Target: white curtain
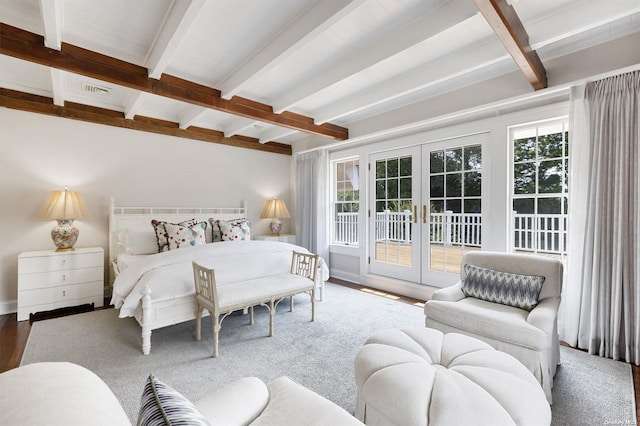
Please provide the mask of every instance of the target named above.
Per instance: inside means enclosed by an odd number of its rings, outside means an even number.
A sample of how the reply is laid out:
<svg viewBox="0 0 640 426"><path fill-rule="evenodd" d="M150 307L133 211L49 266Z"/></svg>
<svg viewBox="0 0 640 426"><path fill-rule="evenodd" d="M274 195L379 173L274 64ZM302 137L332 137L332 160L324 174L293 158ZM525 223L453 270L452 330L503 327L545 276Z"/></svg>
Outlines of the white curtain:
<svg viewBox="0 0 640 426"><path fill-rule="evenodd" d="M560 314L560 338L570 344L602 356L640 364L640 214L640 177L639 173L640 153L640 70L573 88L571 94L571 110L569 230L569 258Z"/></svg>
<svg viewBox="0 0 640 426"><path fill-rule="evenodd" d="M321 256L325 262L329 263L328 248L328 212L328 157L325 150L317 150L305 153L297 154L296 159L295 187L296 207L296 231L298 244Z"/></svg>

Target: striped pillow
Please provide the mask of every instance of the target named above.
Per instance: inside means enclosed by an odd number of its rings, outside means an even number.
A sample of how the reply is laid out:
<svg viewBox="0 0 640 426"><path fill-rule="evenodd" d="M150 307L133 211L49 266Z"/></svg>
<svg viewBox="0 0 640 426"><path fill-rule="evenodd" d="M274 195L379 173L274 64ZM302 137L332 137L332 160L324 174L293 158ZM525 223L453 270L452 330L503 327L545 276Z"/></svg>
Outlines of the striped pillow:
<svg viewBox="0 0 640 426"><path fill-rule="evenodd" d="M145 385L141 401L137 424L139 426L192 425L209 425L209 423L193 404L188 400L184 396L156 378L150 375Z"/></svg>
<svg viewBox="0 0 640 426"><path fill-rule="evenodd" d="M473 265L465 264L464 269L466 277L463 282L462 292L468 297L472 297L492 302L506 305L530 311L537 305L540 292L545 279L545 276L536 276L526 275L504 272L478 267Z"/></svg>

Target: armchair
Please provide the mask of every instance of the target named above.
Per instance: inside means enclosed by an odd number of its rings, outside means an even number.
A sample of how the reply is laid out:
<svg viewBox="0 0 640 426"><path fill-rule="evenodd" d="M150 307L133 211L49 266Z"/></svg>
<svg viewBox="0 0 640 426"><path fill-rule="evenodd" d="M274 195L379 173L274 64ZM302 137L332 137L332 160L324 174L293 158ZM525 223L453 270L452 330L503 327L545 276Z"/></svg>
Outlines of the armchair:
<svg viewBox="0 0 640 426"><path fill-rule="evenodd" d="M557 365L560 361L559 341L557 329L557 314L559 306L563 277L563 264L557 259L541 256L477 251L464 254L462 259L461 280L456 285L438 290L425 305L425 326L445 332L456 332L477 338L491 345L496 349L510 354L516 358L531 371L540 383L550 404L552 403L551 390ZM466 297L463 287L466 278L465 265L473 265L480 268L520 275L544 277L538 298L538 303L530 310L473 297Z"/></svg>

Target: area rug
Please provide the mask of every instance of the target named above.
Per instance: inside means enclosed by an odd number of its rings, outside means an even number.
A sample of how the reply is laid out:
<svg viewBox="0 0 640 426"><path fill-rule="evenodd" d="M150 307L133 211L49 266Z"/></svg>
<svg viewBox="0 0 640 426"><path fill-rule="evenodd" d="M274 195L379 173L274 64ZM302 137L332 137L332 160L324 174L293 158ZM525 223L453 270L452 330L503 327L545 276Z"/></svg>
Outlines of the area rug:
<svg viewBox="0 0 640 426"><path fill-rule="evenodd" d="M203 319L203 341L195 341L195 326L193 321L153 331L151 354L145 357L141 352L140 328L133 318L120 319L113 308L34 323L22 361L22 365L42 361L66 361L76 363L93 371L106 382L118 398L134 423L137 418L140 397L146 378L152 373L194 401L241 377L255 376L267 382L283 375L287 375L351 412L355 409L356 391L353 362L356 353L368 336L382 329L424 325L423 308L327 282L324 301L317 303L316 322L310 322L310 303L307 297L297 295L294 313L288 313L288 304L283 301L276 316L274 336L268 338L268 315L265 309L256 309L254 326L249 326L247 316L238 313L225 319L220 335L219 358L211 358L212 346L210 318ZM630 365L597 357L562 347L562 363L557 374L553 391L553 425L635 424L635 404Z"/></svg>

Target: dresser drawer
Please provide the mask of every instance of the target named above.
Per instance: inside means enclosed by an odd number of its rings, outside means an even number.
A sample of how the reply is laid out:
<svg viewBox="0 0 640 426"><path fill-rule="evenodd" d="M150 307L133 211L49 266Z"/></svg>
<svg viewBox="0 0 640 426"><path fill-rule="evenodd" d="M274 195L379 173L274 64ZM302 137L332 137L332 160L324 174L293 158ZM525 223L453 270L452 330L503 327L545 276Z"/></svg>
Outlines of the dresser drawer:
<svg viewBox="0 0 640 426"><path fill-rule="evenodd" d="M19 292L19 301L20 305L30 306L35 307L36 305L56 303L66 301L70 302L64 306L71 306L74 300L95 296L103 298L103 281L94 281L96 282L86 283L78 285L69 285L23 291ZM32 308L32 312L38 309Z"/></svg>
<svg viewBox="0 0 640 426"><path fill-rule="evenodd" d="M86 253L73 253L58 255L27 257L19 257L18 264L19 273L30 272L28 273L37 272L60 271L66 270L91 267L103 265L103 251L98 252Z"/></svg>
<svg viewBox="0 0 640 426"><path fill-rule="evenodd" d="M89 268L65 270L50 272L26 273L19 275L20 285L20 291L25 290L40 289L38 288L78 284L95 281L102 281L104 272L103 267L92 267Z"/></svg>

